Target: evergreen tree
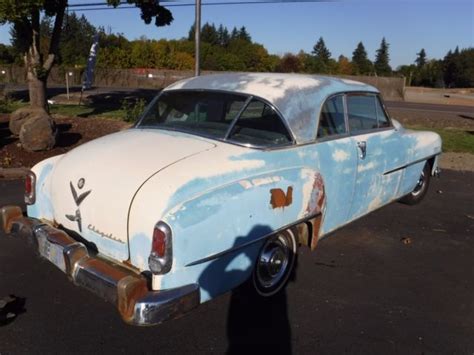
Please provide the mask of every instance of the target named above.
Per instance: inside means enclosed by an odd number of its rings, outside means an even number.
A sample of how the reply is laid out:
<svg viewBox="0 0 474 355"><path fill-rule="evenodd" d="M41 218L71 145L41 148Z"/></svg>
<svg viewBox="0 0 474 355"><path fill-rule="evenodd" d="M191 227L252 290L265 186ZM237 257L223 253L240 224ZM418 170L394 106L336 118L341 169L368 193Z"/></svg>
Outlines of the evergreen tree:
<svg viewBox="0 0 474 355"><path fill-rule="evenodd" d="M328 64L329 60L331 56L331 52L328 50L322 37L320 37L317 43L314 45L312 53L315 57L316 59L320 61L324 64Z"/></svg>
<svg viewBox="0 0 474 355"><path fill-rule="evenodd" d="M379 75L388 76L392 74L392 69L389 64L389 45L386 41L385 36L382 40L380 47L376 52L376 59L374 63L375 70L377 75Z"/></svg>
<svg viewBox="0 0 474 355"><path fill-rule="evenodd" d="M218 34L214 24L210 24L206 22L202 28L201 31L201 41L204 42L214 45L218 44Z"/></svg>
<svg viewBox="0 0 474 355"><path fill-rule="evenodd" d="M422 68L427 62L427 58L426 53L423 47L418 54L417 52L417 57L415 61L416 64L418 68Z"/></svg>
<svg viewBox="0 0 474 355"><path fill-rule="evenodd" d="M218 40L219 45L223 47L227 47L229 43L230 39L230 37L228 29L221 24L220 25L217 32Z"/></svg>
<svg viewBox="0 0 474 355"><path fill-rule="evenodd" d="M242 26L238 32L238 36L237 37L242 40L249 42L251 42L251 37L247 31L245 27L246 26Z"/></svg>
<svg viewBox="0 0 474 355"><path fill-rule="evenodd" d="M371 73L373 67L372 63L368 58L366 50L362 42L359 42L356 48L353 52L352 60L353 70L353 74L358 75L367 75Z"/></svg>
<svg viewBox="0 0 474 355"><path fill-rule="evenodd" d="M231 40L234 40L238 38L239 36L239 32L235 26L232 30L231 34L230 38L231 36Z"/></svg>

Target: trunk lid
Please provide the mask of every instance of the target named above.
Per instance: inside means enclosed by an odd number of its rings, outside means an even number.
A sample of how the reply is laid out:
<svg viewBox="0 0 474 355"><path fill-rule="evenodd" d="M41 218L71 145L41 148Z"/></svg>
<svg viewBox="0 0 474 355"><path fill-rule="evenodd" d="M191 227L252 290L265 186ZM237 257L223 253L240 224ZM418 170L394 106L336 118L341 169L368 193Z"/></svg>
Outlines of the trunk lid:
<svg viewBox="0 0 474 355"><path fill-rule="evenodd" d="M79 234L85 239L96 246L100 253L118 260L125 260L129 258L128 235L128 220L129 208L136 192L147 179L169 166L188 157L216 147L211 141L183 133L147 129L130 129L101 138L85 144L71 151L58 161L54 170L51 187L55 221L67 229ZM150 206L150 213L153 213L153 206Z"/></svg>

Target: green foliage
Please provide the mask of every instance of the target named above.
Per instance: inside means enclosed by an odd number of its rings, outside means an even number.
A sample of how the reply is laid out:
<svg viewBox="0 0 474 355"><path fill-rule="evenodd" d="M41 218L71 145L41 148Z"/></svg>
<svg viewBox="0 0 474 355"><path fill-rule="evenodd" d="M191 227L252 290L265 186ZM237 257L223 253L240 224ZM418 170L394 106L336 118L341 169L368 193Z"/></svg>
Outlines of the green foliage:
<svg viewBox="0 0 474 355"><path fill-rule="evenodd" d="M8 46L3 44L0 44L0 64L10 64L14 63L15 59L14 51L12 46Z"/></svg>
<svg viewBox="0 0 474 355"><path fill-rule="evenodd" d="M415 61L416 64L418 68L422 68L427 62L427 58L425 50L422 48L418 54L417 52L417 57Z"/></svg>
<svg viewBox="0 0 474 355"><path fill-rule="evenodd" d="M389 45L386 41L384 37L379 48L376 52L376 58L374 63L374 67L377 75L388 76L392 75L392 69L389 64Z"/></svg>
<svg viewBox="0 0 474 355"><path fill-rule="evenodd" d="M368 58L368 56L365 48L362 42L359 42L356 48L353 52L352 60L353 74L356 75L370 75L373 71L373 66L372 62Z"/></svg>
<svg viewBox="0 0 474 355"><path fill-rule="evenodd" d="M331 56L331 52L328 50L322 37L321 36L315 45L314 45L312 53L319 62L324 65L328 63Z"/></svg>
<svg viewBox="0 0 474 355"><path fill-rule="evenodd" d="M448 52L443 61L443 74L445 85L448 87L474 87L474 48L469 48L460 50L457 46L454 52L450 51Z"/></svg>
<svg viewBox="0 0 474 355"><path fill-rule="evenodd" d="M328 74L332 74L336 72L337 64L331 57L331 53L326 46L323 38L321 36L313 47L312 56L306 58L305 70L312 73Z"/></svg>
<svg viewBox="0 0 474 355"><path fill-rule="evenodd" d="M121 110L125 111L125 115L124 120L127 122L135 122L140 116L143 112L146 106L146 103L144 99L137 99L133 101L127 100L126 99L122 101Z"/></svg>

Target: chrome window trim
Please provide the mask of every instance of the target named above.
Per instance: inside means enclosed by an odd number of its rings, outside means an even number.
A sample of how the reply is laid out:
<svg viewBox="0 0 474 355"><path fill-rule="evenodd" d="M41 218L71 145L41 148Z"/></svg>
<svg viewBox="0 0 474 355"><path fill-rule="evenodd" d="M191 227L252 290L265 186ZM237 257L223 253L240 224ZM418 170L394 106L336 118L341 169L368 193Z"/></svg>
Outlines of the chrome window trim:
<svg viewBox="0 0 474 355"><path fill-rule="evenodd" d="M261 97L244 93L226 90L202 89L173 89L169 90L162 90L149 104L147 109L142 114L140 118L135 125L132 126L131 129L159 129L169 131L174 131L213 140L247 148L266 151L280 149L298 145L294 135L286 120L283 117L279 109L267 100ZM205 134L176 129L168 127L141 126L141 123L148 112L162 94L168 92L204 92L223 93L241 96L247 98L242 109L237 114L230 124L229 128L233 127L252 99L256 99L261 101L273 109L279 117L287 131L291 139L291 142L273 146L261 146L248 143L246 144L240 143L227 138L229 130L225 134L224 138L219 138Z"/></svg>

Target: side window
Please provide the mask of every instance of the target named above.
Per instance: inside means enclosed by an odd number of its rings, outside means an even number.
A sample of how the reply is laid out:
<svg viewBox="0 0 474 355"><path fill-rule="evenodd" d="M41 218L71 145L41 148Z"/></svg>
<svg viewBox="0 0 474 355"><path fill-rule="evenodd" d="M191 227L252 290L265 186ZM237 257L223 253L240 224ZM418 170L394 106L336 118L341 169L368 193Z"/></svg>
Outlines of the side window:
<svg viewBox="0 0 474 355"><path fill-rule="evenodd" d="M233 141L245 144L250 144L260 146L271 146L287 144L292 141L290 134L276 111L272 107L265 103L256 99L253 99L236 122L228 138Z"/></svg>
<svg viewBox="0 0 474 355"><path fill-rule="evenodd" d="M379 128L390 127L390 123L383 108L379 97L377 97L376 102L376 107L378 126Z"/></svg>
<svg viewBox="0 0 474 355"><path fill-rule="evenodd" d="M347 96L347 106L348 114L349 126L351 133L369 130L378 128L376 106L376 97L373 95L363 95L351 94Z"/></svg>
<svg viewBox="0 0 474 355"><path fill-rule="evenodd" d="M326 101L323 106L321 112L319 119L319 124L318 129L317 138L324 138L330 136L342 134L346 133L344 113L343 95L339 95L331 98Z"/></svg>

